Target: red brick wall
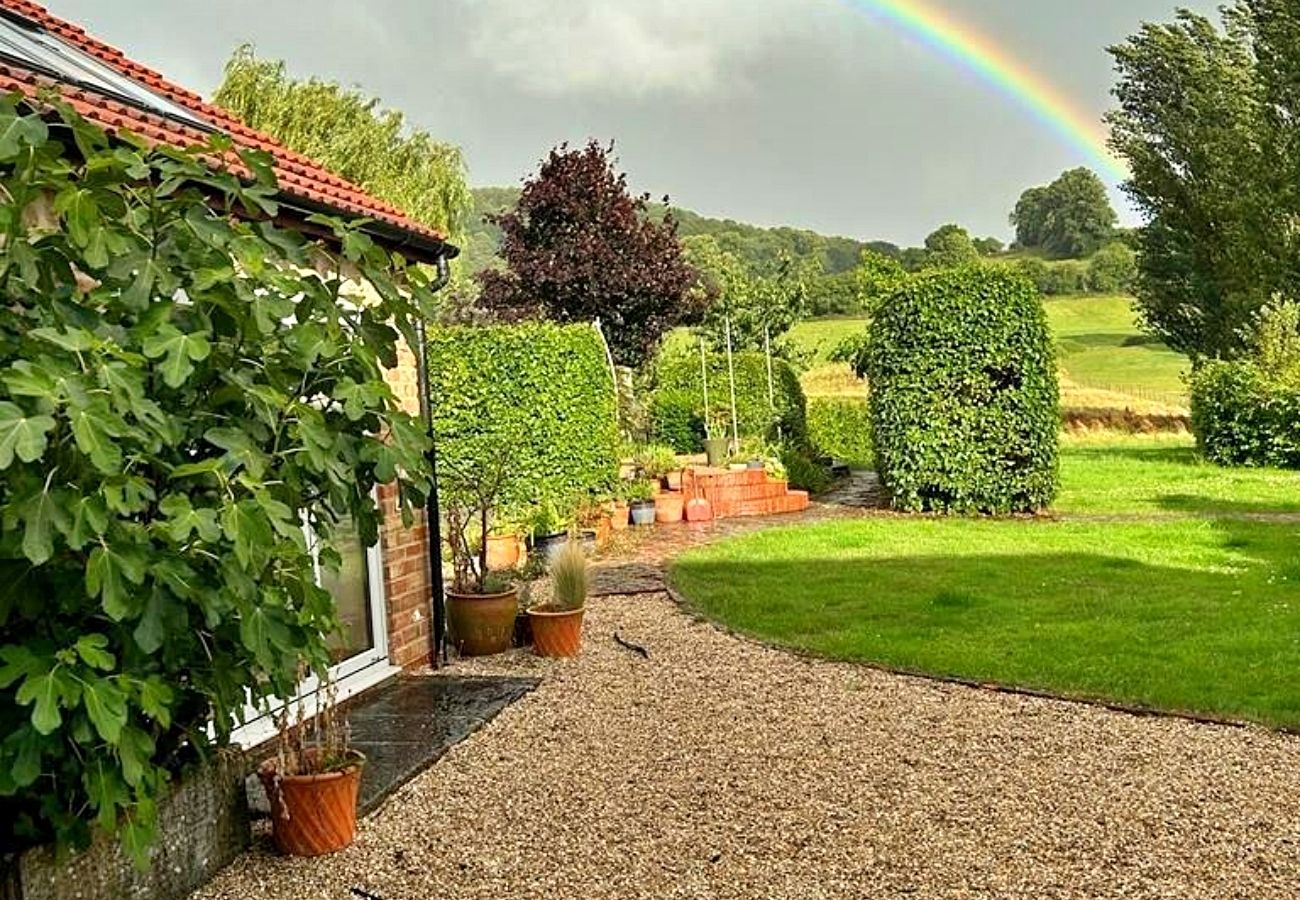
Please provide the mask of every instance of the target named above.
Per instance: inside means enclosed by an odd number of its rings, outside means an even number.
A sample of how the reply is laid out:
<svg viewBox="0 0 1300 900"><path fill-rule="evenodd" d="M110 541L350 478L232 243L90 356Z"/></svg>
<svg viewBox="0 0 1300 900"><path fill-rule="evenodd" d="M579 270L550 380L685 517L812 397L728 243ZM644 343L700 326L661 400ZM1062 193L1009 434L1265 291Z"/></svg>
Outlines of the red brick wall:
<svg viewBox="0 0 1300 900"><path fill-rule="evenodd" d="M414 668L429 664L432 659L432 628L430 598L431 591L425 516L419 511L411 528L404 527L396 505L396 489L388 484L380 489L380 501L384 516L381 537L385 597L387 608L389 654L393 664L405 668ZM387 372L387 379L405 410L413 414L419 415L419 395L415 355L404 345L400 348L398 367Z"/></svg>

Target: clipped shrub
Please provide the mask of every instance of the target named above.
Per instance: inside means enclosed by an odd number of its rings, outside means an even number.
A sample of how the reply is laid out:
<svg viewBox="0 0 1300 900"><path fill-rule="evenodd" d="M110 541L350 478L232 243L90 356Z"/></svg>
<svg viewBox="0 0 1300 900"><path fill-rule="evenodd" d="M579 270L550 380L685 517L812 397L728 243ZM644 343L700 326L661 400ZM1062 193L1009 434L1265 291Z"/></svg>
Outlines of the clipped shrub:
<svg viewBox="0 0 1300 900"><path fill-rule="evenodd" d="M517 508L548 500L565 509L583 495L612 488L617 476L619 439L614 385L603 345L595 329L586 325L559 326L548 322L492 326L458 326L434 329L428 337L430 378L440 467L492 466L507 452L507 472L501 495L504 506Z"/></svg>
<svg viewBox="0 0 1300 900"><path fill-rule="evenodd" d="M781 440L803 443L806 439L806 402L798 375L790 363L777 359L772 360L774 412L769 401L766 357L763 353L743 352L734 355L738 426L742 436L774 440L779 429ZM700 358L694 355L671 356L660 361L654 376L655 387L650 406L651 432L655 440L672 446L680 453L697 453L703 449L704 429L704 398ZM710 407L714 412L730 408L727 359L724 354L708 357Z"/></svg>
<svg viewBox="0 0 1300 900"><path fill-rule="evenodd" d="M836 458L855 468L869 468L875 463L871 439L870 407L866 398L842 397L812 397L807 402L807 424L809 445L820 454Z"/></svg>
<svg viewBox="0 0 1300 900"><path fill-rule="evenodd" d="M1009 513L1039 510L1053 501L1058 485L1059 393L1052 340L1043 306L1031 282L1003 267L974 266L931 273L908 281L879 311L873 322L867 357L872 432L877 470L896 508L914 511Z"/></svg>
<svg viewBox="0 0 1300 900"><path fill-rule="evenodd" d="M807 491L812 494L822 493L832 485L833 479L827 468L811 458L805 449L784 444L780 450L780 461L785 470L785 477L791 488Z"/></svg>

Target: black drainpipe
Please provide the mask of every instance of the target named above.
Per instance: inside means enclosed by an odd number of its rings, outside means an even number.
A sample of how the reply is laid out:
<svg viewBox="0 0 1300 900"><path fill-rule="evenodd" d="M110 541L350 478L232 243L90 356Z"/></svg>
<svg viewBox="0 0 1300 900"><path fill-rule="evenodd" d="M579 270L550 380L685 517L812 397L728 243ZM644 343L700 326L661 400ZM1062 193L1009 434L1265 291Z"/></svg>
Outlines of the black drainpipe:
<svg viewBox="0 0 1300 900"><path fill-rule="evenodd" d="M432 608L433 632L432 664L435 669L446 663L444 587L438 488L437 461L425 321L422 316L417 322L417 336L419 343L417 354L419 387L421 411L430 441L427 457L429 463L431 478L426 507L426 536L432 587L430 600ZM445 287L450 277L448 257L445 253L437 257L437 276L430 286L430 291L435 292Z"/></svg>

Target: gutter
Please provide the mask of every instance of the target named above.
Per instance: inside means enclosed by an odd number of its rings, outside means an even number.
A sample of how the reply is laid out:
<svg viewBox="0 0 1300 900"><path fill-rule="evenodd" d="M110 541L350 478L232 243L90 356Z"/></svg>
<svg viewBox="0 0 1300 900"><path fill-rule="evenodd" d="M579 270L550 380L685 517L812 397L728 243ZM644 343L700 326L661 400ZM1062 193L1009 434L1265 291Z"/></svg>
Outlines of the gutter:
<svg viewBox="0 0 1300 900"><path fill-rule="evenodd" d="M425 511L426 517L426 536L431 588L430 596L432 627L431 664L436 670L446 663L445 618L443 567L438 486L436 441L429 369L426 321L421 317L415 325L419 344L416 352L421 413L430 442L427 454L431 477ZM430 293L435 293L445 287L450 279L449 259L456 255L458 249L447 244L446 250L436 257L437 276L429 286Z"/></svg>

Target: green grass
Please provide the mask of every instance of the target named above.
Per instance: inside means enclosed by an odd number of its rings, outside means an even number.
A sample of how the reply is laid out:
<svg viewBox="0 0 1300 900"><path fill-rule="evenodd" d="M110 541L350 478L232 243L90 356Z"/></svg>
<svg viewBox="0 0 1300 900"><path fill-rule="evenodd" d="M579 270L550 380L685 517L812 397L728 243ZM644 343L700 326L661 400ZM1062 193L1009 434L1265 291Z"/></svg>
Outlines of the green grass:
<svg viewBox="0 0 1300 900"><path fill-rule="evenodd" d="M845 318L828 318L807 320L796 324L789 333L790 340L803 351L813 354L815 362L826 363L832 351L846 338L864 333L869 321L863 317L847 317Z"/></svg>
<svg viewBox="0 0 1300 900"><path fill-rule="evenodd" d="M1186 389L1181 375L1188 367L1188 359L1139 332L1129 297L1117 296L1055 298L1046 302L1049 321L1057 340L1062 371L1077 384L1137 393L1148 392L1182 396Z"/></svg>
<svg viewBox="0 0 1300 900"><path fill-rule="evenodd" d="M883 516L756 532L691 551L672 565L672 582L707 616L765 640L834 658L869 662L906 670L1049 691L1061 695L1300 727L1300 515L1300 474L1263 470L1225 472L1196 463L1185 441L1135 439L1119 443L1070 445L1063 460L1064 493L1053 518L997 520Z"/></svg>

